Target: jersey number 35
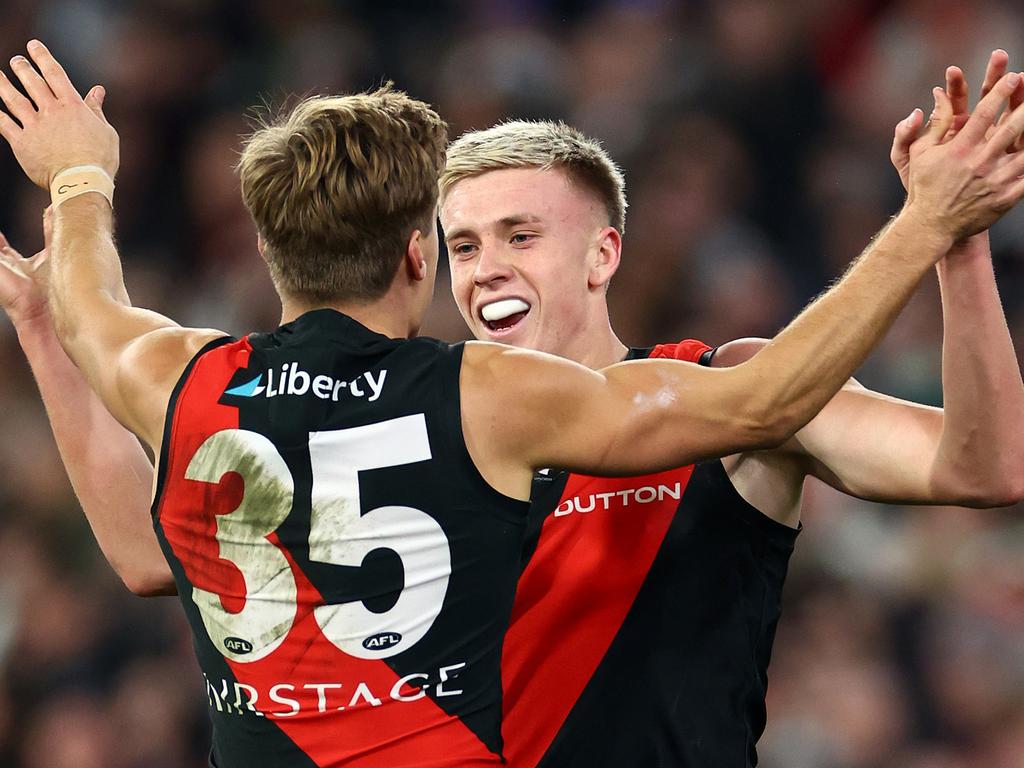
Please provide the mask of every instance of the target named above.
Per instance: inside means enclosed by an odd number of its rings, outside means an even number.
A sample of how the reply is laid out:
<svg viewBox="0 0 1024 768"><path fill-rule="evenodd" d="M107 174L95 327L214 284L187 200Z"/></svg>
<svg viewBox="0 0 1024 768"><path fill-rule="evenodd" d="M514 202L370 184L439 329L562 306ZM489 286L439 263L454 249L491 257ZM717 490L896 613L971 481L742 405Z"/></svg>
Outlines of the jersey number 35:
<svg viewBox="0 0 1024 768"><path fill-rule="evenodd" d="M450 548L442 527L424 511L406 506L381 506L361 514L358 472L431 460L425 418L419 414L359 427L310 433L309 446L313 481L308 554L313 562L360 567L366 554L381 547L392 550L402 561L405 582L396 603L384 613L372 612L360 601L315 606L314 616L324 636L346 654L365 659L381 659L406 651L424 637L441 611L451 572ZM227 659L245 663L267 657L286 639L297 614L297 587L292 568L282 549L269 538L292 511L295 482L283 458L270 440L259 432L228 428L207 437L190 462L185 477L189 480L217 484L228 471L240 474L244 484L243 498L235 511L215 517L219 557L230 561L242 572L246 587L244 607L239 612L227 612L219 595L193 586L193 597L210 638Z"/></svg>

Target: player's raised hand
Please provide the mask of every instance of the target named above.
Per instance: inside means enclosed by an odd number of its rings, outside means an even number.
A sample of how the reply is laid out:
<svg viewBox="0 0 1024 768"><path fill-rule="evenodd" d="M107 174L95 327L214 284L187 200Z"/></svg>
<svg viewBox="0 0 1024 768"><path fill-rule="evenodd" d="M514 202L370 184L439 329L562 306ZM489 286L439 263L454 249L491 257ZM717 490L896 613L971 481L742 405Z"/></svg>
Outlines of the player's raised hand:
<svg viewBox="0 0 1024 768"><path fill-rule="evenodd" d="M0 306L16 326L48 315L46 296L46 260L52 231L51 212L47 207L44 217L45 244L43 250L28 259L23 258L20 253L11 246L4 234L0 231Z"/></svg>
<svg viewBox="0 0 1024 768"><path fill-rule="evenodd" d="M1009 73L1001 78L977 106L960 131L951 139L945 139L955 123L953 103L944 89L935 88L936 112L923 133L910 147L908 186L908 206L916 219L935 231L958 241L986 229L1015 204L1024 194L1024 153L1008 153L1024 132L1024 106L1017 107L996 125L1000 114L1016 93L1022 81L1021 73Z"/></svg>
<svg viewBox="0 0 1024 768"><path fill-rule="evenodd" d="M1024 103L1024 76L1017 89L1010 97L1007 110L1001 116L998 125L1002 125L1016 109ZM990 63L981 92L982 99L986 96L1006 71L1006 64L1001 67L993 67ZM1010 150L1017 151L1024 148L1024 140L1019 139Z"/></svg>
<svg viewBox="0 0 1024 768"><path fill-rule="evenodd" d="M83 100L58 62L40 41L34 40L27 45L31 62L23 56L15 56L11 61L11 68L27 95L22 95L4 74L0 71L0 98L9 114L0 111L0 134L10 145L20 165L31 180L45 189L57 173L69 167L88 165L100 166L113 178L119 165L118 135L102 114L103 89L97 87Z"/></svg>
<svg viewBox="0 0 1024 768"><path fill-rule="evenodd" d="M908 186L909 178L910 147L918 137L923 123L923 112L916 108L908 117L896 125L890 158L897 171L906 190ZM945 140L951 139L963 128L969 117L969 89L963 72L959 67L951 66L946 69L946 92L951 105L953 116L952 124L945 136ZM996 49L990 55L980 96L984 98L1005 74L1008 68L1009 56L1005 50ZM1004 114L1004 118L1024 101L1024 78L1017 90L1010 98L1008 111Z"/></svg>

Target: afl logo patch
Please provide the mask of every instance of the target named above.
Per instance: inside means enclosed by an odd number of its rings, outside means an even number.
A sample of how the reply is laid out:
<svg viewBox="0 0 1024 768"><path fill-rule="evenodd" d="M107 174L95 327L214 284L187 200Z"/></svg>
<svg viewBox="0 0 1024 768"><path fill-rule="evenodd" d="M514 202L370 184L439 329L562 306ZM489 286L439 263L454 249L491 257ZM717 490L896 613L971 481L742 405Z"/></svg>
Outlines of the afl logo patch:
<svg viewBox="0 0 1024 768"><path fill-rule="evenodd" d="M363 640L362 644L365 649L373 651L388 649L397 645L401 642L402 634L395 632L383 632L372 635Z"/></svg>
<svg viewBox="0 0 1024 768"><path fill-rule="evenodd" d="M224 645L227 650L234 654L243 655L252 652L253 646L249 641L235 637L229 637L224 640Z"/></svg>

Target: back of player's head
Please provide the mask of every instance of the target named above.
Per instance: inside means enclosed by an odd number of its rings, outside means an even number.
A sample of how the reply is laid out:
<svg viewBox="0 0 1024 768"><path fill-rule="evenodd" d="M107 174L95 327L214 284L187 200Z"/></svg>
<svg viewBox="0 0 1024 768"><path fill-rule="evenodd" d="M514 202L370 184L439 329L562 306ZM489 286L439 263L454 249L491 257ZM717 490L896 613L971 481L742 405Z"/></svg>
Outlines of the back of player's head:
<svg viewBox="0 0 1024 768"><path fill-rule="evenodd" d="M459 181L494 170L518 168L562 169L572 181L596 195L607 211L610 225L624 233L626 207L625 184L622 172L598 142L563 122L518 120L501 123L489 129L466 132L449 146L447 162L440 179L442 201Z"/></svg>
<svg viewBox="0 0 1024 768"><path fill-rule="evenodd" d="M393 280L413 229L428 231L433 227L438 193L438 174L444 162L448 126L430 107L387 85L373 92L344 96L307 98L277 120L263 125L247 140L239 164L242 197L265 244L265 254L274 281L280 293L310 302L370 301L384 295Z"/></svg>

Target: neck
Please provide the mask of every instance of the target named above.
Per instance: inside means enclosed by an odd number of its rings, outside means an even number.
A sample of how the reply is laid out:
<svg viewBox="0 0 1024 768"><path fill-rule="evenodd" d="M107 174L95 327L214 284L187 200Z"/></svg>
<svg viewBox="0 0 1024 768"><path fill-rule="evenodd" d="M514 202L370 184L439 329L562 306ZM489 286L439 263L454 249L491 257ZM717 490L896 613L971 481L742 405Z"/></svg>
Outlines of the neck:
<svg viewBox="0 0 1024 768"><path fill-rule="evenodd" d="M590 327L572 335L567 341L568 343L556 353L594 370L604 368L622 361L628 351L628 347L621 342L610 325L606 312L603 316L596 318Z"/></svg>
<svg viewBox="0 0 1024 768"><path fill-rule="evenodd" d="M333 309L350 317L374 332L392 338L410 338L416 336L419 330L420 322L407 302L398 302L390 292L380 299L370 302L348 302L314 303L288 298L282 298L282 324L292 322L304 313L318 309Z"/></svg>

